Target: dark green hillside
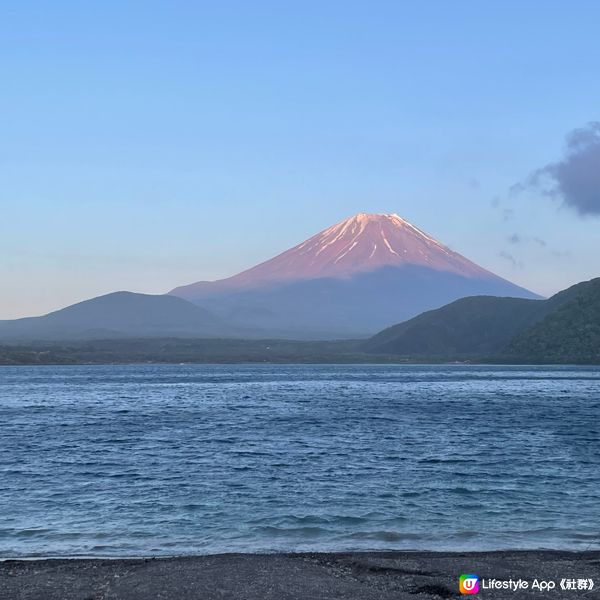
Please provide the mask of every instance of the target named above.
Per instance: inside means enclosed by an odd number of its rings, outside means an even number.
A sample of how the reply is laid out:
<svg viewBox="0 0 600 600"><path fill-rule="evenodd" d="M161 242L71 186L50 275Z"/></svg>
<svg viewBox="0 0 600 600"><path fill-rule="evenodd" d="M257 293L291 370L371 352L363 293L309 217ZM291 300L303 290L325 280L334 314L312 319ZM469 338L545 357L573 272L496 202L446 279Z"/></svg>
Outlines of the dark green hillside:
<svg viewBox="0 0 600 600"><path fill-rule="evenodd" d="M511 341L506 350L507 357L519 361L546 363L578 363L583 364L600 363L600 277L577 287L578 294L542 320L520 333Z"/></svg>
<svg viewBox="0 0 600 600"><path fill-rule="evenodd" d="M392 354L423 360L459 360L463 359L516 362L551 362L588 363L600 362L600 278L574 285L546 300L532 300L486 296L471 297L462 299L384 330L366 342L364 349L369 352Z"/></svg>
<svg viewBox="0 0 600 600"><path fill-rule="evenodd" d="M430 357L450 357L455 358L493 353L502 349L514 335L544 316L546 308L544 301L486 296L477 296L460 299L437 310L429 311L407 321L384 330L369 340L365 346L367 351L381 353L392 353L410 356L418 355Z"/></svg>

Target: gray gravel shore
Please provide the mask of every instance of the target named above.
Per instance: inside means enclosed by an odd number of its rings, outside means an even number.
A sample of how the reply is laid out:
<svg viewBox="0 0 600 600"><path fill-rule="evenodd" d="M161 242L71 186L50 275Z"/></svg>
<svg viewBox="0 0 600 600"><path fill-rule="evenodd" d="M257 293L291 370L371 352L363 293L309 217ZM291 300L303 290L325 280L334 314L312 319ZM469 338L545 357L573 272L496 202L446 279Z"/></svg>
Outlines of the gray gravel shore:
<svg viewBox="0 0 600 600"><path fill-rule="evenodd" d="M515 592L504 590L480 590L478 598L516 599L525 598L600 598L600 552L526 551L504 551L479 553L391 552L278 554L232 554L190 557L133 559L80 559L12 560L0 562L0 600L310 600L419 600L461 597L458 591L458 578L461 573L475 573L481 578L501 580L527 580L531 586L535 579L555 582L557 589L544 591L528 589ZM560 582L562 578L594 580L594 591L561 591Z"/></svg>

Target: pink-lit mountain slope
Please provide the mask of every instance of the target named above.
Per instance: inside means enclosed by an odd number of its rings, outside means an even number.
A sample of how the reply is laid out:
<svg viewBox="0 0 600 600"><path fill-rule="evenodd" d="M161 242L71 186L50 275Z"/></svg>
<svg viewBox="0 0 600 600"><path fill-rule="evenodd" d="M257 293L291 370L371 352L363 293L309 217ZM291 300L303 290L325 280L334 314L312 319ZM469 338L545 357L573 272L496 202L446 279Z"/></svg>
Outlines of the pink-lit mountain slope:
<svg viewBox="0 0 600 600"><path fill-rule="evenodd" d="M229 278L212 282L203 281L178 288L169 293L197 303L236 323L262 328L274 335L317 337L364 335L464 296L481 294L534 298L534 294L507 281L482 268L450 249L397 215L365 214L361 213L328 228L278 256Z"/></svg>

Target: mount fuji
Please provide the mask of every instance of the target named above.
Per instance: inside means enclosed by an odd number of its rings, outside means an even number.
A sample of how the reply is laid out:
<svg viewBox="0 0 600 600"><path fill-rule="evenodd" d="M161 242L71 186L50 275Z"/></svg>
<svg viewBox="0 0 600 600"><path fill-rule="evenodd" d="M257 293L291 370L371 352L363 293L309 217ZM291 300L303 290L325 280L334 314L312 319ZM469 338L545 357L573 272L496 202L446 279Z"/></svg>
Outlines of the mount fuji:
<svg viewBox="0 0 600 600"><path fill-rule="evenodd" d="M452 250L396 214L369 214L361 213L328 228L296 246L269 260L231 277L215 281L202 281L173 289L170 294L198 304L234 324L259 328L270 335L309 338L346 337L369 335L389 326L466 296L487 295L535 298L539 296L488 271Z"/></svg>

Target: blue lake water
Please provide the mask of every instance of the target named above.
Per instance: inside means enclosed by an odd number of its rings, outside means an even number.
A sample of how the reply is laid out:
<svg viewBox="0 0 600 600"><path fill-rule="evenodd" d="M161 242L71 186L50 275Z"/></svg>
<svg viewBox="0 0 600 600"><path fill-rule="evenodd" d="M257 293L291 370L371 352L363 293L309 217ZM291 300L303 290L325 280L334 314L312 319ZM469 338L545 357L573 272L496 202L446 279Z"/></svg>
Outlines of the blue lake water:
<svg viewBox="0 0 600 600"><path fill-rule="evenodd" d="M217 365L153 366L0 367L0 556L159 555L225 552L385 549L600 548L600 368L448 366Z"/></svg>

